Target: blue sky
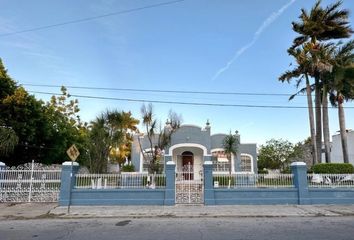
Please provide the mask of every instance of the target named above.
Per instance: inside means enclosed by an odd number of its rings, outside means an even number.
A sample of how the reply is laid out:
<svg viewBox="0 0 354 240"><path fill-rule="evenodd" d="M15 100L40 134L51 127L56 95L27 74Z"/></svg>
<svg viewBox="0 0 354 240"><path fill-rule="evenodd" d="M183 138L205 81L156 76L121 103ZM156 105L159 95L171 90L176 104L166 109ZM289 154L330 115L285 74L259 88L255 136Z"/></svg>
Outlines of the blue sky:
<svg viewBox="0 0 354 240"><path fill-rule="evenodd" d="M296 91L294 84L282 84L277 80L280 74L290 68L289 64L292 60L286 52L296 34L291 30L291 22L297 19L302 7L309 9L315 1L303 0L250 0L246 1L226 0L186 0L174 4L53 28L8 36L0 37L0 55L13 78L20 83L126 88L202 91L276 93L292 93ZM282 138L295 142L303 140L309 136L307 109L276 109L193 106L166 104L154 104L156 117L164 121L170 108L183 115L183 123L204 126L207 119L211 122L212 132L217 133L239 130L241 136L241 141L261 144L272 138ZM0 21L0 34L8 33L57 23L155 4L168 1L137 0L57 1L35 0L31 1L9 0L1 0ZM306 106L306 99L301 96L290 102L286 96L237 96L186 94L142 93L73 89L69 89L69 93L76 94L123 98L134 98L156 100L259 105ZM82 120L89 121L106 109L130 110L136 118L140 118L140 103L101 100L79 99ZM338 130L337 109L330 110L330 123L331 135ZM354 129L354 109L346 109L347 128ZM59 92L60 89L24 86L31 91ZM345 0L344 7L354 11L354 1ZM46 100L51 96L36 94L37 97ZM323 1L324 5L335 1ZM350 20L353 24L354 18L352 13ZM353 103L345 105L354 107Z"/></svg>

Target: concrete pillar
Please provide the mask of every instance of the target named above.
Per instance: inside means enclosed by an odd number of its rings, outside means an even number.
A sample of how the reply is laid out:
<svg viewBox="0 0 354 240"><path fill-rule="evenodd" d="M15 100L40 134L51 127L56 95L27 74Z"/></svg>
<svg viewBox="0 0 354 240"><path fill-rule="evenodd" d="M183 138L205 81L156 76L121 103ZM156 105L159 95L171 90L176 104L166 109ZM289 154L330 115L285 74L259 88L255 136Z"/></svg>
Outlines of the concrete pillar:
<svg viewBox="0 0 354 240"><path fill-rule="evenodd" d="M6 168L6 167L5 163L1 162L0 163L0 170L5 170Z"/></svg>
<svg viewBox="0 0 354 240"><path fill-rule="evenodd" d="M165 172L166 176L166 181L165 196L164 205L174 205L175 203L175 163L172 161L168 161L166 164Z"/></svg>
<svg viewBox="0 0 354 240"><path fill-rule="evenodd" d="M1 180L5 180L5 172L0 172L0 188L3 188L3 181ZM0 163L0 171L5 170L6 168L6 167L5 163L1 162Z"/></svg>
<svg viewBox="0 0 354 240"><path fill-rule="evenodd" d="M205 205L215 205L214 191L213 180L213 163L210 161L205 161L203 166L204 174L204 201Z"/></svg>
<svg viewBox="0 0 354 240"><path fill-rule="evenodd" d="M166 168L167 162L173 161L172 160L172 156L168 156L170 155L166 156L165 154L164 159L164 169L166 173Z"/></svg>
<svg viewBox="0 0 354 240"><path fill-rule="evenodd" d="M307 168L305 163L303 162L293 162L291 165L291 170L294 176L293 181L295 188L297 188L298 192L298 204L301 205L311 204L311 200L310 200L308 187L307 178Z"/></svg>
<svg viewBox="0 0 354 240"><path fill-rule="evenodd" d="M62 165L61 179L61 183L59 199L59 205L62 206L68 206L70 201L71 196L71 192L75 185L75 174L78 172L79 168L79 164L76 162L64 162Z"/></svg>

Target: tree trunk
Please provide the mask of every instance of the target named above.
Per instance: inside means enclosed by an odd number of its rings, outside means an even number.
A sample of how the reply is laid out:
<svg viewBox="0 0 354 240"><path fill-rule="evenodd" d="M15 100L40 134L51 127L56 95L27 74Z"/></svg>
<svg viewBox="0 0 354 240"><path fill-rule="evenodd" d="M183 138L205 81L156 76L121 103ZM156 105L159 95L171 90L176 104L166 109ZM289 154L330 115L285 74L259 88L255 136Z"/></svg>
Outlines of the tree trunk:
<svg viewBox="0 0 354 240"><path fill-rule="evenodd" d="M315 131L314 120L313 105L312 100L311 89L309 81L308 76L309 75L305 74L306 82L306 88L308 105L309 121L310 126L311 142L312 163L313 165L316 163L317 157L316 138Z"/></svg>
<svg viewBox="0 0 354 240"><path fill-rule="evenodd" d="M340 94L338 97L338 110L339 122L340 130L341 140L343 155L343 159L344 163L349 163L348 149L347 142L347 135L345 121L345 117L343 105L343 98Z"/></svg>
<svg viewBox="0 0 354 240"><path fill-rule="evenodd" d="M316 125L316 138L317 156L316 163L321 163L322 161L322 130L321 103L321 97L320 99L321 94L321 90L319 84L319 76L315 76L315 105Z"/></svg>
<svg viewBox="0 0 354 240"><path fill-rule="evenodd" d="M325 159L326 163L331 163L330 142L329 124L328 111L328 100L327 87L325 84L323 87L322 97L322 101L323 127L324 142L325 148Z"/></svg>
<svg viewBox="0 0 354 240"><path fill-rule="evenodd" d="M231 163L232 159L232 155L231 153L229 157L228 155L229 163L229 174L228 187L230 190L231 186L231 182L232 174Z"/></svg>

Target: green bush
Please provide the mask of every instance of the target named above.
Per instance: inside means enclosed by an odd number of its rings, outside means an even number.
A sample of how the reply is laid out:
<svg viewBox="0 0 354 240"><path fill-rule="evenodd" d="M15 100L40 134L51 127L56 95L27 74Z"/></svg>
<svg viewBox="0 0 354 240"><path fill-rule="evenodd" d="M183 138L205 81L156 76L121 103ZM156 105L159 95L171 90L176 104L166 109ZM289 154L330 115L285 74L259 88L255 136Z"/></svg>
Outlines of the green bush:
<svg viewBox="0 0 354 240"><path fill-rule="evenodd" d="M332 174L337 174L354 173L354 167L352 164L346 163L320 163L322 164L317 164L312 167L312 171L315 173Z"/></svg>
<svg viewBox="0 0 354 240"><path fill-rule="evenodd" d="M165 176L155 176L154 183L155 181L155 186L158 187L162 187L166 186L166 180ZM152 180L151 177L149 183L147 180L147 176L144 176L143 179L143 186L146 186L151 184L152 182Z"/></svg>
<svg viewBox="0 0 354 240"><path fill-rule="evenodd" d="M135 170L135 168L133 164L129 165L124 165L121 170L123 172L134 172Z"/></svg>
<svg viewBox="0 0 354 240"><path fill-rule="evenodd" d="M230 184L231 186L234 185L235 179L233 177L227 176L217 176L215 177L214 175L213 180L213 184L216 180L219 184L219 186L228 186L230 178L231 178L231 182Z"/></svg>
<svg viewBox="0 0 354 240"><path fill-rule="evenodd" d="M268 170L266 169L258 169L258 174L268 174Z"/></svg>
<svg viewBox="0 0 354 240"><path fill-rule="evenodd" d="M291 174L292 172L291 173L291 168L289 167L287 167L281 171L281 173L286 174Z"/></svg>

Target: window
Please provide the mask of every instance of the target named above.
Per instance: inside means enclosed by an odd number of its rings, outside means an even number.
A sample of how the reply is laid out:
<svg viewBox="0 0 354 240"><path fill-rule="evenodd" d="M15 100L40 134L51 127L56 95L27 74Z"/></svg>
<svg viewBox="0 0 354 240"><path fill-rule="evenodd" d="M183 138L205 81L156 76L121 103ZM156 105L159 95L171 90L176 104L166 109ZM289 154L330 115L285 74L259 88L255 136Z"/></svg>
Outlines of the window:
<svg viewBox="0 0 354 240"><path fill-rule="evenodd" d="M218 172L229 172L230 170L230 164L229 160L226 155L224 151L222 150L218 150L220 151L213 151L212 153L213 171Z"/></svg>
<svg viewBox="0 0 354 240"><path fill-rule="evenodd" d="M244 154L241 154L241 171L244 172L250 172L254 171L252 169L252 157L248 155Z"/></svg>

